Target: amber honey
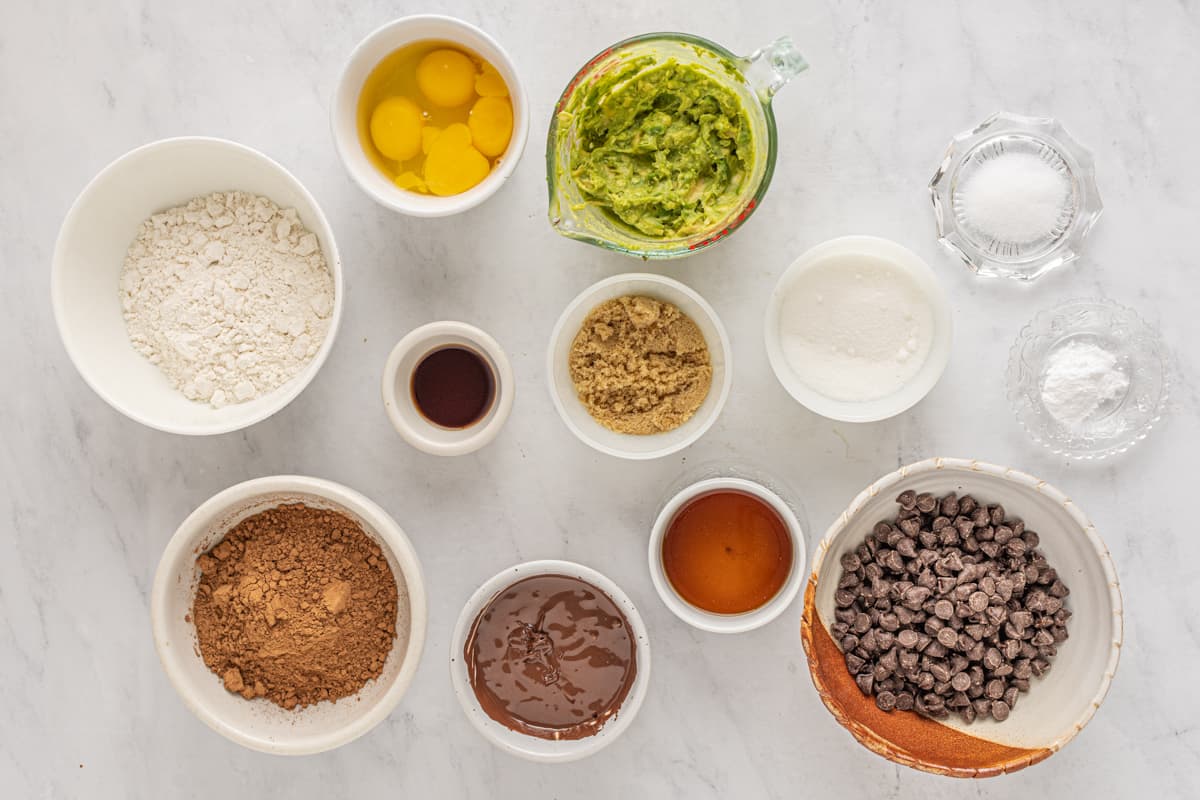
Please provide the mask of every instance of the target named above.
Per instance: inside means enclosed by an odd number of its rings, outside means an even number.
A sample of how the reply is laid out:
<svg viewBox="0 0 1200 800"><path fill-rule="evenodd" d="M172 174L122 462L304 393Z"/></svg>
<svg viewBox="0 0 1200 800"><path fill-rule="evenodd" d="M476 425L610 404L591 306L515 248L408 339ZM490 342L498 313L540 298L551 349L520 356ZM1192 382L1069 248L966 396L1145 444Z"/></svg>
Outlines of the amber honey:
<svg viewBox="0 0 1200 800"><path fill-rule="evenodd" d="M674 590L687 602L705 611L723 614L737 614L752 611L766 604L780 591L789 576L794 556L792 542L787 525L778 512L766 502L751 494L734 490L719 490L699 496L683 506L669 523L662 545L662 560L665 573Z"/></svg>

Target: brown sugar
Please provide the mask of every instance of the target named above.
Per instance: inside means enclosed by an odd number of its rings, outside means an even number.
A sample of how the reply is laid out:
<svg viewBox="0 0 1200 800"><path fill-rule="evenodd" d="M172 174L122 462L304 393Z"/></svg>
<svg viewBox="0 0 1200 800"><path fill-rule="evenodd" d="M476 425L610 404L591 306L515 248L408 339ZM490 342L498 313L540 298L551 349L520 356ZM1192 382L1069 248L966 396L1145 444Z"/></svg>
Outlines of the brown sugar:
<svg viewBox="0 0 1200 800"><path fill-rule="evenodd" d="M569 356L569 370L578 396L592 416L605 427L620 433L645 435L671 431L689 420L707 397L712 381L712 368L707 343L697 324L676 306L644 296L623 296L603 303L590 312L573 341Z"/></svg>
<svg viewBox="0 0 1200 800"><path fill-rule="evenodd" d="M191 610L201 654L208 668L221 677L227 689L249 699L264 697L285 710L352 695L381 673L397 635L398 588L383 550L355 521L340 513L293 503L265 511L239 522L216 546L196 559L202 573Z"/></svg>

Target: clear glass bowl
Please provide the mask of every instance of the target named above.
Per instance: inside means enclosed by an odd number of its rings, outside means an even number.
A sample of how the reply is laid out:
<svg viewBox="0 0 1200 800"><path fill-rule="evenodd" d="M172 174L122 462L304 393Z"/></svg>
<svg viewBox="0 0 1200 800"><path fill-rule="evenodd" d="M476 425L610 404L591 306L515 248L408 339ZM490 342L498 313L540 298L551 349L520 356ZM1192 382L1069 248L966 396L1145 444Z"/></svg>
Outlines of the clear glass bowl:
<svg viewBox="0 0 1200 800"><path fill-rule="evenodd" d="M1007 277L1024 281L1031 281L1078 257L1083 242L1103 209L1095 182L1093 157L1056 119L1032 118L1000 111L974 129L955 136L929 185L940 241L980 275ZM1002 155L1025 154L1037 158L1063 176L1069 188L1055 224L1043 234L1031 239L998 238L972 217L958 190L982 167Z"/></svg>
<svg viewBox="0 0 1200 800"><path fill-rule="evenodd" d="M708 40L682 33L650 33L619 42L590 59L570 81L556 104L548 133L546 155L550 223L560 234L614 251L646 259L667 259L690 255L723 239L743 224L761 202L773 175L777 150L777 132L770 101L778 90L808 66L787 36L743 58ZM649 55L656 59L647 69L670 59L698 66L737 94L750 118L754 142L754 165L739 203L709 230L675 239L651 238L618 221L584 198L571 176L570 156L575 140L575 117L570 110L592 83L634 59Z"/></svg>
<svg viewBox="0 0 1200 800"><path fill-rule="evenodd" d="M1125 451L1144 438L1163 415L1168 395L1167 353L1158 333L1134 311L1110 300L1080 298L1040 312L1020 332L1011 350L1006 379L1009 400L1019 421L1033 439L1053 451L1073 459L1097 460ZM1128 380L1128 389L1121 395L1105 402L1081 424L1071 427L1060 422L1047 408L1042 395L1048 356L1070 342L1088 342L1108 350L1116 359L1116 365Z"/></svg>

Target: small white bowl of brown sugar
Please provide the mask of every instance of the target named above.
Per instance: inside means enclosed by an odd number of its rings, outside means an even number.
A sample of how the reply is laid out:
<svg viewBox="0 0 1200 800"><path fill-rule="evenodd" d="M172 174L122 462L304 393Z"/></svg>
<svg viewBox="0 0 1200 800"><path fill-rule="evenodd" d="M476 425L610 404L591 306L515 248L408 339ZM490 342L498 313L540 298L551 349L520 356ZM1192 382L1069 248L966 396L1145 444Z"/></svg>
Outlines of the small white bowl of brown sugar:
<svg viewBox="0 0 1200 800"><path fill-rule="evenodd" d="M694 443L715 423L727 399L732 379L731 349L725 329L713 308L697 292L677 280L649 273L630 273L610 277L587 288L568 304L550 337L547 370L552 401L567 427L584 443L611 456L639 460L665 457Z"/></svg>
<svg viewBox="0 0 1200 800"><path fill-rule="evenodd" d="M423 573L410 539L383 509L357 492L329 481L299 476L271 476L244 482L218 493L189 515L167 545L156 574L150 603L155 646L165 672L187 707L211 728L240 745L264 752L288 755L310 754L337 748L368 732L395 708L413 680L423 647L427 616Z"/></svg>

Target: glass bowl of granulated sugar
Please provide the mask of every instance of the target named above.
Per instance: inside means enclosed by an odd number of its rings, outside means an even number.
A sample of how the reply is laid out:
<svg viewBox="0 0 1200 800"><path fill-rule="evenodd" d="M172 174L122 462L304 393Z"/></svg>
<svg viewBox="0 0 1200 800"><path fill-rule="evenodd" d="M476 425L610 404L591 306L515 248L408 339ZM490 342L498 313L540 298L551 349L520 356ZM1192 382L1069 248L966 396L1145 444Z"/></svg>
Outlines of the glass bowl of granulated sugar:
<svg viewBox="0 0 1200 800"><path fill-rule="evenodd" d="M1008 395L1018 420L1034 440L1056 452L1077 460L1100 459L1125 451L1146 437L1164 414L1168 393L1168 356L1160 335L1133 310L1109 300L1079 298L1041 312L1021 330L1011 350L1007 376Z"/></svg>
<svg viewBox="0 0 1200 800"><path fill-rule="evenodd" d="M977 274L1031 281L1077 258L1088 234L1103 209L1096 183L1092 155L1056 120L1000 112L953 139L929 186L940 241Z"/></svg>
<svg viewBox="0 0 1200 800"><path fill-rule="evenodd" d="M63 344L82 377L106 402L125 415L154 429L189 435L219 434L247 427L283 409L314 378L332 347L342 311L342 271L332 229L314 198L288 170L261 153L231 141L200 137L159 140L131 151L104 168L80 194L64 220L55 247L52 269L52 304Z"/></svg>

